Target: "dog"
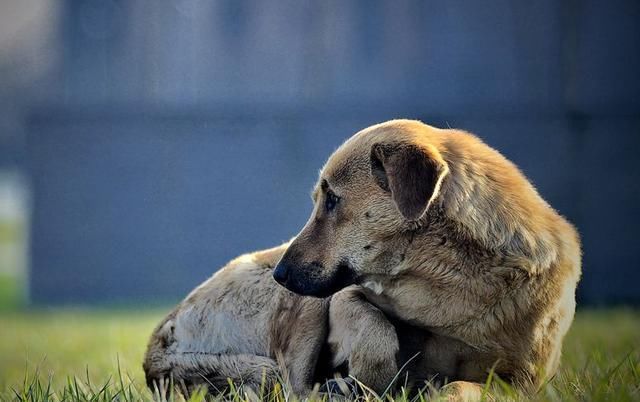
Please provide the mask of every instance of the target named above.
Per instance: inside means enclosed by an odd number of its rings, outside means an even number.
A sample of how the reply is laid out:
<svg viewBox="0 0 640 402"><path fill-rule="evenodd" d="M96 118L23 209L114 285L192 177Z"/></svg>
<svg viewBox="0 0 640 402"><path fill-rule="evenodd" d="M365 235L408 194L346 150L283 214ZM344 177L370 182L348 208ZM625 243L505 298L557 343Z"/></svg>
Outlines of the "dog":
<svg viewBox="0 0 640 402"><path fill-rule="evenodd" d="M440 130L416 121L396 120L365 129L343 144L327 161L313 194L315 211L301 232L290 244L237 258L197 289L160 323L152 335L143 366L149 385L169 377L190 387L202 383L212 388L225 387L229 378L254 387L286 376L296 394L307 395L314 383L345 366L347 373L377 392L384 392L403 369L411 383L420 384L424 379L448 384L445 390L459 400L479 397L479 385L492 369L503 378L525 388L534 388L556 371L563 338L571 322L575 308L574 293L580 273L580 247L576 231L541 199L534 189L513 164L472 135L454 130ZM299 296L277 285L274 279Z"/></svg>
<svg viewBox="0 0 640 402"><path fill-rule="evenodd" d="M563 339L574 317L575 291L581 273L581 249L577 230L543 200L532 185L512 162L471 134L457 130L435 128L414 120L394 120L364 129L345 142L327 159L313 193L314 209L309 220L284 253L273 274L276 281L301 296L331 297L328 338L334 366L347 362L351 374L376 390L384 389L398 371L398 356L420 353L410 367L412 377L426 379L440 378L450 383L447 388L460 396L479 395L480 385L492 372L523 390L534 390L557 371Z"/></svg>

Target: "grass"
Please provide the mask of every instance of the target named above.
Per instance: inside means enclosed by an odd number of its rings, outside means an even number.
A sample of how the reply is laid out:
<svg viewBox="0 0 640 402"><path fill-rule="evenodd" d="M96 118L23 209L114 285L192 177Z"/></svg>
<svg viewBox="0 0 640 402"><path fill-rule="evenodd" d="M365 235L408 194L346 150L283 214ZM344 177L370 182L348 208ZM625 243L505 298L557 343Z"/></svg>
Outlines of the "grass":
<svg viewBox="0 0 640 402"><path fill-rule="evenodd" d="M24 296L23 291L24 287L24 279L22 276L11 273L11 274L0 271L0 311L11 310L18 308L24 301Z"/></svg>
<svg viewBox="0 0 640 402"><path fill-rule="evenodd" d="M0 401L115 401L152 400L154 395L145 388L141 363L147 337L164 312L156 311L133 312L129 311L53 310L49 311L0 311ZM566 340L561 372L532 399L556 401L640 401L640 311L618 310L580 311ZM237 401L249 401L265 399L275 402L284 402L294 399L286 391L286 387L277 387L276 391L261 396L236 388L225 398ZM487 389L499 400L522 400L527 399L494 377ZM424 396L412 398L400 393L392 397L378 398L371 394L362 399L376 400L419 401L424 400ZM192 401L204 400L203 394L194 394ZM169 399L181 400L180 396L173 395Z"/></svg>

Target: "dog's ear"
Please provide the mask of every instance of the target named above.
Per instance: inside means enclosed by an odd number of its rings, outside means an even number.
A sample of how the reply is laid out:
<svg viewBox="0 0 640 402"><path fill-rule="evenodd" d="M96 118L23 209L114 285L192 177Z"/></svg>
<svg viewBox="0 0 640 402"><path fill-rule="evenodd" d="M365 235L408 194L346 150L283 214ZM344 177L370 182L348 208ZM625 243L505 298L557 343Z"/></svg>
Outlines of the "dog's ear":
<svg viewBox="0 0 640 402"><path fill-rule="evenodd" d="M431 149L413 144L389 144L377 143L372 146L370 155L371 163L371 174L378 185L386 191L390 192L393 200L401 214L408 220L415 221L422 217L438 194L442 180L449 170L446 163L435 149Z"/></svg>

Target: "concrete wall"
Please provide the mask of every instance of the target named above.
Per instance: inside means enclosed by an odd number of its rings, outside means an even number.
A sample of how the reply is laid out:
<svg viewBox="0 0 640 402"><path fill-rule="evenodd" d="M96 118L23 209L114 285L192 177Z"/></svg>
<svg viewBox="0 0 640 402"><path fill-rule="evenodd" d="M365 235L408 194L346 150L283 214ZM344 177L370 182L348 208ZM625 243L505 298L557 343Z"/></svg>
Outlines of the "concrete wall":
<svg viewBox="0 0 640 402"><path fill-rule="evenodd" d="M284 242L302 228L311 207L308 194L325 159L344 139L365 126L394 117L418 118L432 124L472 130L519 165L549 202L578 226L584 241L584 277L578 295L584 303L640 303L640 292L632 285L640 279L640 271L634 255L636 227L640 224L640 190L637 152L640 148L640 46L640 4L633 1L591 2L464 2L380 1L338 2L184 1L159 4L153 0L107 1L66 2L61 26L61 63L44 87L41 99L28 113L26 150L33 192L31 295L35 303L75 303L157 302L180 297L236 254Z"/></svg>

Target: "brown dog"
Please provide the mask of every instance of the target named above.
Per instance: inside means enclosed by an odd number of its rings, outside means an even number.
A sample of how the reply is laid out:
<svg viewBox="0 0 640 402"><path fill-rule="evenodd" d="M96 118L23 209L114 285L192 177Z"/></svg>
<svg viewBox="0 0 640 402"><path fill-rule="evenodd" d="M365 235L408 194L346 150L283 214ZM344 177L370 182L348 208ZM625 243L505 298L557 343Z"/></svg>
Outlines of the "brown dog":
<svg viewBox="0 0 640 402"><path fill-rule="evenodd" d="M364 130L345 143L326 163L314 194L315 208L311 219L291 245L246 255L233 261L198 288L161 323L152 336L144 363L148 383L170 376L177 382L225 387L227 377L257 387L262 380L274 381L278 375L288 377L294 391L304 396L318 379L318 362L325 344L329 344L334 367L348 365L349 374L381 393L406 362L412 380L483 381L493 366L500 376L525 387L536 386L556 370L563 337L573 319L574 293L580 270L580 253L576 231L544 202L517 169L502 156L471 135L453 130L439 130L414 121L393 121ZM449 385L450 392L460 397L477 395L478 388L461 381ZM297 296L276 285L271 278L271 269L286 251L272 275L289 289L305 295L332 296L330 300Z"/></svg>
<svg viewBox="0 0 640 402"><path fill-rule="evenodd" d="M329 341L334 354L334 364L348 362L350 373L378 391L385 388L405 358L414 351L422 352L409 373L413 378L442 378L475 382L484 381L491 368L502 378L524 388L535 388L555 373L558 366L562 341L574 317L575 291L581 268L580 244L575 230L540 197L534 188L512 163L474 136L461 131L436 129L417 121L397 120L366 128L344 143L330 158L322 170L314 194L315 208L309 221L285 253L274 272L274 279L298 294L324 297L338 292L331 300ZM474 387L459 381L451 386L459 393ZM404 324L403 330L397 330L391 322Z"/></svg>

